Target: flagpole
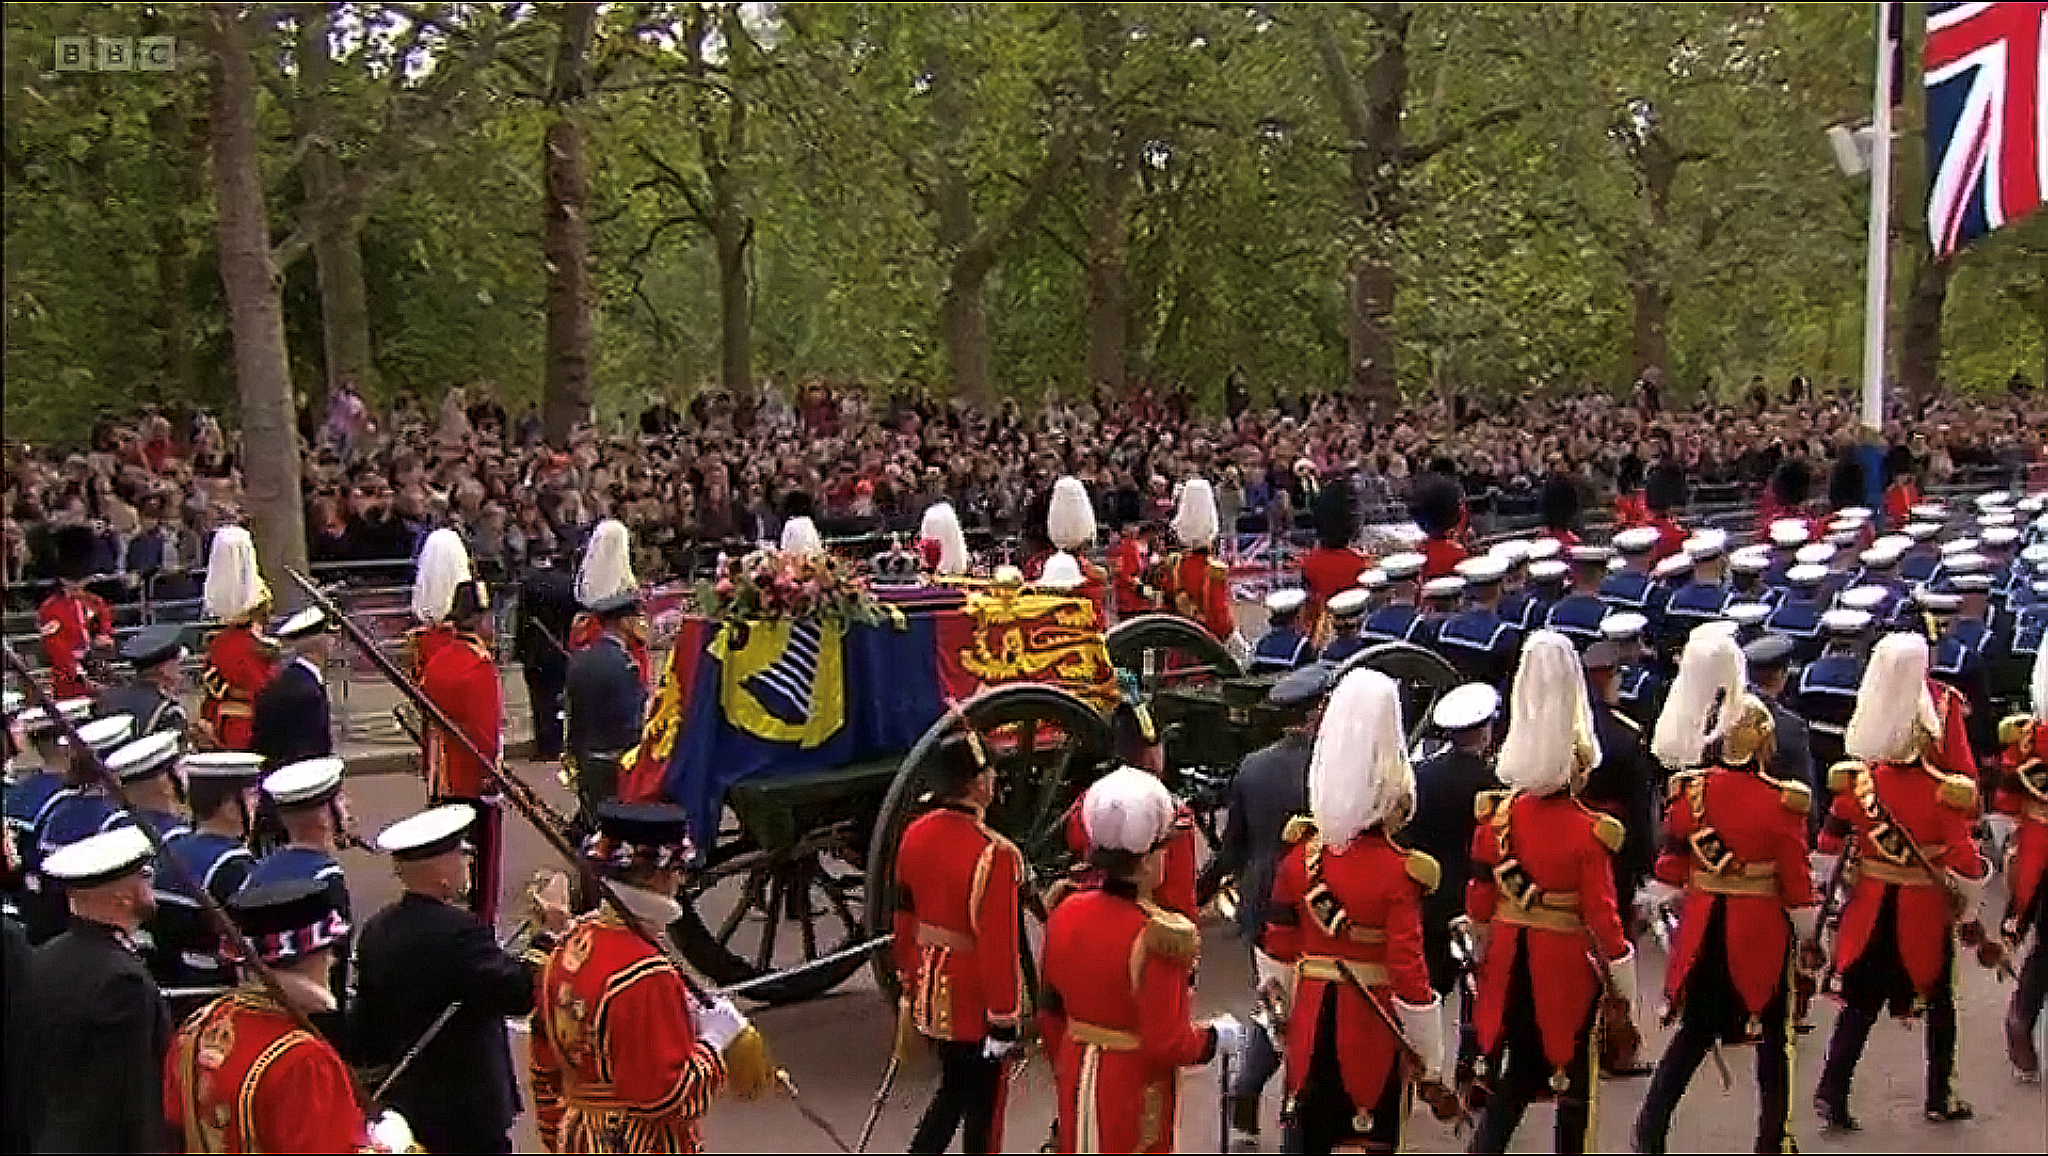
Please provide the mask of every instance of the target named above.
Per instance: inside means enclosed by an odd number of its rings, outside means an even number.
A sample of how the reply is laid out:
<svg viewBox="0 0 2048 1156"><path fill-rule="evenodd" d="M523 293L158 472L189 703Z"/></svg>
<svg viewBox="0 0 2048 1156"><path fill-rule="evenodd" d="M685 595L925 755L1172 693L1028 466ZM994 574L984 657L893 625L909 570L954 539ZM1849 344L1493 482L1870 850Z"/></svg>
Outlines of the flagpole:
<svg viewBox="0 0 2048 1156"><path fill-rule="evenodd" d="M1881 433L1884 422L1884 379L1889 276L1888 241L1891 182L1893 80L1892 51L1903 52L1903 46L1889 44L1891 0L1881 0L1876 5L1876 39L1875 98L1872 121L1873 143L1871 166L1872 179L1868 219L1866 303L1863 360L1864 381L1861 420L1867 431Z"/></svg>

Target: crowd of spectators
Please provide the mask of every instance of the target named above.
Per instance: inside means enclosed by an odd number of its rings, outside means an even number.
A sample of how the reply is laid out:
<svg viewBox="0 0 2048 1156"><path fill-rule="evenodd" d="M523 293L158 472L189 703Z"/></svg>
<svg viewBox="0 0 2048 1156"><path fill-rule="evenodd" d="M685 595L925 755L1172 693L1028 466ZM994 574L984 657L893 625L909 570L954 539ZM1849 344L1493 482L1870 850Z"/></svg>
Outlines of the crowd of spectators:
<svg viewBox="0 0 2048 1156"><path fill-rule="evenodd" d="M536 555L564 556L599 519L616 516L633 528L641 576L653 580L688 574L719 550L776 538L794 500L805 504L828 537L914 531L924 507L942 497L954 503L971 535L1002 542L1019 534L1032 496L1065 472L1087 481L1105 525L1170 516L1177 482L1198 474L1214 481L1225 522L1251 534L1300 529L1317 486L1348 474L1374 514L1397 520L1410 479L1433 469L1461 480L1476 521L1532 510L1549 473L1575 476L1592 508L1661 459L1677 460L1699 492L1751 496L1783 459L1804 456L1821 480L1859 437L1855 395L1811 389L1800 378L1775 391L1756 381L1740 403L1665 408L1653 378L1625 399L1602 394L1480 402L1461 395L1385 412L1342 395L1286 396L1258 405L1239 375L1232 375L1222 413L1202 414L1183 393L1139 387L1123 397L1046 395L981 411L913 385L882 392L843 382L765 383L750 397L705 390L681 408L651 395L639 417L606 431L582 425L563 446L544 445L535 409L510 417L489 385L453 389L435 406L405 396L380 413L350 387L335 391L322 412L300 414L310 558L402 584L419 541L437 526L460 527L485 573L508 574ZM8 445L0 571L15 610L53 573L48 530L70 522L92 526L95 570L113 598L195 599L211 530L244 516L239 438L206 413L147 410L99 423L76 453ZM1910 412L1895 406L1883 438L1910 451L1925 483L1939 486L1958 470L2019 470L2043 463L2048 412L2022 382L1989 403L1941 397Z"/></svg>

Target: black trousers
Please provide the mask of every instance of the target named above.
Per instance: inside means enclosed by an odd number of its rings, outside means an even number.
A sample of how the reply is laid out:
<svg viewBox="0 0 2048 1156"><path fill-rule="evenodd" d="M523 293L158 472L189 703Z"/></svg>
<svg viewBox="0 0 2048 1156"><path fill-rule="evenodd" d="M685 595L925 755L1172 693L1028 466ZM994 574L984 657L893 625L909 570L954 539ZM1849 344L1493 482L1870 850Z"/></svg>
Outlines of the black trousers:
<svg viewBox="0 0 2048 1156"><path fill-rule="evenodd" d="M2044 883L2034 894L2029 915L2019 922L2033 931L2032 948L2019 966L2016 987L2009 1009L2009 1016L2031 1033L2048 1001L2048 925L2048 883Z"/></svg>
<svg viewBox="0 0 2048 1156"><path fill-rule="evenodd" d="M560 757L563 749L564 727L561 713L566 671L539 669L527 665L522 671L533 719L535 749L534 758L541 761L551 761Z"/></svg>
<svg viewBox="0 0 2048 1156"><path fill-rule="evenodd" d="M1563 1156L1582 1156L1593 1139L1592 1095L1595 1085L1595 1058L1591 1045L1598 1023L1600 1003L1596 998L1578 1034L1575 1052L1561 1073L1567 1081L1562 1091L1555 1090L1550 1082L1553 1074L1545 1054L1536 1013L1537 1003L1526 950L1518 954L1511 976L1501 1038L1486 1063L1492 1086L1467 1151L1475 1156L1500 1156L1505 1153L1529 1105L1549 1095L1555 1099L1555 1151Z"/></svg>
<svg viewBox="0 0 2048 1156"><path fill-rule="evenodd" d="M1815 1097L1833 1106L1847 1107L1853 1077L1875 1023L1888 1003L1895 1015L1909 1015L1920 1002L1900 953L1897 906L1898 887L1888 887L1869 942L1855 963L1841 976L1840 991L1842 1003ZM1947 935L1944 959L1932 993L1925 1000L1927 1065L1924 1105L1931 1110L1947 1110L1955 1101L1954 1083L1958 1034L1954 997L1957 963L1955 940Z"/></svg>
<svg viewBox="0 0 2048 1156"><path fill-rule="evenodd" d="M1337 1043L1336 1015L1338 999L1336 990L1327 990L1319 1015L1309 1070L1300 1092L1289 1107L1287 1125L1293 1141L1286 1150L1311 1156L1321 1156L1338 1151L1395 1152L1400 1149L1409 1106L1408 1084L1401 1076L1399 1061L1392 1067L1378 1101L1362 1111L1345 1089Z"/></svg>
<svg viewBox="0 0 2048 1156"><path fill-rule="evenodd" d="M907 1151L911 1153L941 1153L950 1149L956 1131L960 1132L963 1153L994 1153L996 1148L1005 1067L1002 1061L985 1058L982 1040L967 1041L933 1041L940 1061L940 1080L934 1096L920 1120Z"/></svg>
<svg viewBox="0 0 2048 1156"><path fill-rule="evenodd" d="M1717 896L1701 948L1680 995L1679 1024L1658 1064L1635 1125L1637 1150L1653 1156L1664 1154L1673 1114L1698 1069L1715 1045L1744 1041L1749 1017L1732 980L1725 923L1726 901ZM1757 1061L1759 1108L1756 1152L1763 1153L1795 1152L1790 1129L1792 1044L1789 995L1791 959L1788 951L1780 984L1757 1018L1761 1031Z"/></svg>

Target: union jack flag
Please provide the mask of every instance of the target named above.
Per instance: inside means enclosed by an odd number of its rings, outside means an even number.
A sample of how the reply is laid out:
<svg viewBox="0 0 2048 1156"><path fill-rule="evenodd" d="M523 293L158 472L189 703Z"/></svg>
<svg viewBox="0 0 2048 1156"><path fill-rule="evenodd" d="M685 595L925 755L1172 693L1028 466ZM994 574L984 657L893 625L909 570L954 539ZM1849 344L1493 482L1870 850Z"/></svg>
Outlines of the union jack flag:
<svg viewBox="0 0 2048 1156"><path fill-rule="evenodd" d="M2038 2L1928 3L1924 71L1928 99L1929 229L1937 253L1946 256L1979 237L2040 207L2048 182L2048 3Z"/></svg>

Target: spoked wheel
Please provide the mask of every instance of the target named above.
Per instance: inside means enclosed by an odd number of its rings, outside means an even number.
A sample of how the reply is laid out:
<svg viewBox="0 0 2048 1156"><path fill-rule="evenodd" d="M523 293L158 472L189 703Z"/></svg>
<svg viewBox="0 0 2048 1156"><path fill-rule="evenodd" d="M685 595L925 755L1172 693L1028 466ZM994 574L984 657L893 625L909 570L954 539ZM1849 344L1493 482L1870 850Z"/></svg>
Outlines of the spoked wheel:
<svg viewBox="0 0 2048 1156"><path fill-rule="evenodd" d="M1241 664L1222 643L1197 624L1175 614L1155 613L1124 620L1106 634L1105 644L1112 661L1118 669L1152 677L1147 693L1159 686L1239 677L1244 673Z"/></svg>
<svg viewBox="0 0 2048 1156"><path fill-rule="evenodd" d="M685 880L676 897L684 910L669 932L686 959L703 974L722 987L797 968L861 941L863 894L860 840L865 829L852 819L809 831L790 848L768 852L739 830L725 830L703 867ZM797 1002L823 995L860 969L866 958L856 955L746 990L746 998L769 1003Z"/></svg>
<svg viewBox="0 0 2048 1156"><path fill-rule="evenodd" d="M989 689L964 704L958 717L949 715L933 725L907 755L885 799L868 848L870 892L865 912L869 936L891 932L897 907L895 885L898 847L909 824L932 806L939 745L964 724L982 736L997 779L995 797L984 818L990 826L1016 842L1030 871L1025 881L1026 934L1019 940L1028 984L1034 976L1029 927L1040 887L1064 872L1070 856L1063 837L1065 816L1074 802L1104 770L1114 742L1103 716L1072 694L1046 685L1016 684ZM878 951L874 961L877 982L892 1005L900 994L892 956Z"/></svg>
<svg viewBox="0 0 2048 1156"><path fill-rule="evenodd" d="M1413 749L1430 727L1430 716L1437 702L1463 681L1456 669L1442 657L1424 648L1403 642L1391 642L1363 649L1339 665L1337 681L1354 669L1374 670L1387 675L1400 685L1403 717L1408 723L1408 746Z"/></svg>

